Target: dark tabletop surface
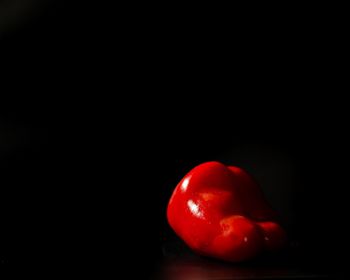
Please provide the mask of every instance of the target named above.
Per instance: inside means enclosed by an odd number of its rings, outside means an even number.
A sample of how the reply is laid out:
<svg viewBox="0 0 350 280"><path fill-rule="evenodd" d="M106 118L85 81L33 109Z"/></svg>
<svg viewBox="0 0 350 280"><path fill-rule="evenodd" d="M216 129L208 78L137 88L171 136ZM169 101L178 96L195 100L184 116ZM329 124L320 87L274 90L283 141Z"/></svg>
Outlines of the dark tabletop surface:
<svg viewBox="0 0 350 280"><path fill-rule="evenodd" d="M290 249L277 255L269 256L265 255L253 261L237 264L228 263L198 256L190 251L182 242L177 241L164 244L163 249L164 259L159 265L156 275L156 279L173 280L200 280L243 279L343 279L344 276L339 272L324 265L305 260L296 249Z"/></svg>

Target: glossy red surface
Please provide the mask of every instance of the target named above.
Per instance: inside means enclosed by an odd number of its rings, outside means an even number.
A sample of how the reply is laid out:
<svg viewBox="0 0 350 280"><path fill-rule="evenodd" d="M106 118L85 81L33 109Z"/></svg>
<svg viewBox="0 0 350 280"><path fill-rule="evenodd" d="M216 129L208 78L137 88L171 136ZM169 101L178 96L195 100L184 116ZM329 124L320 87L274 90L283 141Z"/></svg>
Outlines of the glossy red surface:
<svg viewBox="0 0 350 280"><path fill-rule="evenodd" d="M253 258L264 250L272 251L280 249L286 243L286 233L275 220L276 215L266 201L258 185L249 174L240 168L231 166L227 167L219 162L208 162L197 166L188 173L177 185L168 204L167 214L168 222L173 229L185 242L191 249L200 254L228 261L236 262Z"/></svg>

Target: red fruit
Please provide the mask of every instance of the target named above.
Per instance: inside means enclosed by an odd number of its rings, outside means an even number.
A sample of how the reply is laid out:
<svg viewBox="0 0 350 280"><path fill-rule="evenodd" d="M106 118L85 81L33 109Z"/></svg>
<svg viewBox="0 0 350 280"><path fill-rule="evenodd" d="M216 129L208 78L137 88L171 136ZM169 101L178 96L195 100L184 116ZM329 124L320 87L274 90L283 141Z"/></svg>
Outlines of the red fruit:
<svg viewBox="0 0 350 280"><path fill-rule="evenodd" d="M267 203L257 183L252 179L250 175L240 168L231 166L227 167L219 162L208 162L200 165L191 170L180 182L176 187L169 202L167 212L168 222L178 236L182 238L191 249L200 254L228 261L241 261L253 258L263 250L276 250L282 248L286 241L286 233L275 221L275 213Z"/></svg>

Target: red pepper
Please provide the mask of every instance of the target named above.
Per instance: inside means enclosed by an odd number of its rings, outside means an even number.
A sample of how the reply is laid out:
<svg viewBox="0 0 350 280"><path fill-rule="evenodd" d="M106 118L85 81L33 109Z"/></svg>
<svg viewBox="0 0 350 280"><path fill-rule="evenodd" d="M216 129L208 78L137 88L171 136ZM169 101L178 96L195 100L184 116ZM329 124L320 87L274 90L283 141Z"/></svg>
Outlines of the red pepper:
<svg viewBox="0 0 350 280"><path fill-rule="evenodd" d="M267 203L258 185L249 174L240 168L231 166L226 166L218 162L208 162L199 165L190 171L179 183L176 187L169 202L167 210L167 217L170 225L177 234L191 249L199 254L233 262L241 261L253 258L264 250L272 251L282 248L286 241L286 233L276 221L276 214Z"/></svg>

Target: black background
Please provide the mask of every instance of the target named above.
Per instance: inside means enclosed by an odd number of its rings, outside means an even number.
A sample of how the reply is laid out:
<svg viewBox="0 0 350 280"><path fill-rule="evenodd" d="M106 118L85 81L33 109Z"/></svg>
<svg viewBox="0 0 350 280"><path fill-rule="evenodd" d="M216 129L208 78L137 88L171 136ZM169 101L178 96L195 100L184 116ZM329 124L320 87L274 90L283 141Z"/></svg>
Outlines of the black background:
<svg viewBox="0 0 350 280"><path fill-rule="evenodd" d="M162 259L162 242L174 237L165 220L166 203L175 185L191 168L204 161L219 160L244 167L258 178L271 203L279 210L292 239L298 242L307 259L314 263L326 263L341 270L344 259L340 256L348 247L347 214L348 160L347 113L346 103L341 100L343 74L338 69L339 53L325 46L326 40L339 49L343 46L340 38L327 24L310 22L300 29L293 20L281 26L281 19L252 21L248 18L211 12L202 13L195 7L120 7L86 3L82 5L51 1L44 4L37 0L38 5L25 16L17 16L13 24L3 21L1 32L2 74L1 93L10 100L1 101L0 141L2 233L1 242L1 266L19 271L25 266L30 269L54 268L50 273L58 273L67 268L79 268L78 272L127 270L132 274L147 275L157 268L157 261Z"/></svg>

